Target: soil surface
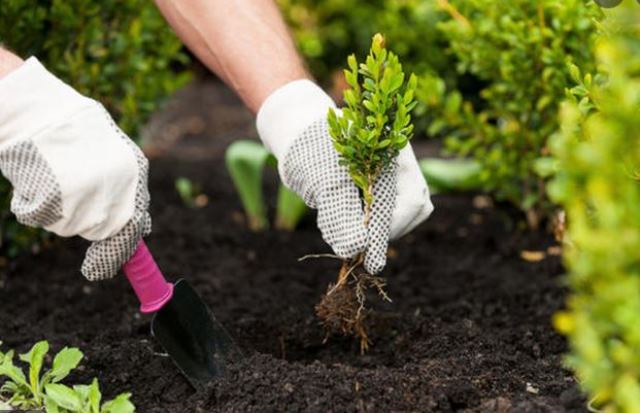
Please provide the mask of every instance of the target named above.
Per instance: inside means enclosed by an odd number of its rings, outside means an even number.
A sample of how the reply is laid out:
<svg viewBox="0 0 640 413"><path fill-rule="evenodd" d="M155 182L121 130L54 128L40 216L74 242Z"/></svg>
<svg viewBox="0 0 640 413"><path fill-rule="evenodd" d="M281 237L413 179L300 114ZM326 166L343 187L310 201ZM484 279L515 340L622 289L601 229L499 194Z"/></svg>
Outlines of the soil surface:
<svg viewBox="0 0 640 413"><path fill-rule="evenodd" d="M308 412L375 412L398 411L445 412L586 412L574 378L561 367L566 344L549 323L553 313L562 306L566 292L562 285L562 267L558 255L546 254L541 260L527 261L521 257L522 251L546 251L555 244L548 235L518 230L514 212L507 207L490 205L485 198L471 195L434 195L435 212L425 224L393 245L386 275L393 304L377 305L371 351L362 356L354 339L331 337L327 342L312 309L340 266L331 259L297 262L304 254L328 252L309 214L295 234L272 231L258 234L248 231L223 161L224 148L234 138L254 135L251 117L227 91L212 80L201 81L181 91L147 129L147 151L153 155L150 180L154 233L147 240L161 267L170 278L185 277L192 283L246 353L246 359L230 368L226 377L195 394L149 334L150 317L138 315L136 299L124 277L99 283L87 283L78 271L86 244L83 240L64 240L36 256L17 260L0 276L0 339L8 346L25 352L36 340L48 339L56 351L65 346L77 346L86 354L82 369L68 379L86 382L97 376L107 397L129 390L140 413L301 411ZM209 199L204 208L185 207L173 186L177 177L189 177ZM276 175L269 173L264 182L271 196L275 191Z"/></svg>

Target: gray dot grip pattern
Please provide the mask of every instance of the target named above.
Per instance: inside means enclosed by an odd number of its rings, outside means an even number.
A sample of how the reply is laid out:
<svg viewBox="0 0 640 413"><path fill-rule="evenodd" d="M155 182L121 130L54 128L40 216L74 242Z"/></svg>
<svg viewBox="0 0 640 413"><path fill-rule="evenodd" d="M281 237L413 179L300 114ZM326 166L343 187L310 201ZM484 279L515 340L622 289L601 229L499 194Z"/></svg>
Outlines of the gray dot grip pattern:
<svg viewBox="0 0 640 413"><path fill-rule="evenodd" d="M126 225L115 235L105 240L93 242L87 251L81 269L82 274L90 281L97 281L111 278L118 274L119 270L134 253L140 239L150 234L151 230L151 218L148 212L150 197L147 184L149 167L148 161L138 146L127 137L113 121L108 112L104 110L105 115L110 125L129 146L135 155L138 167L138 180L136 190L134 215Z"/></svg>
<svg viewBox="0 0 640 413"><path fill-rule="evenodd" d="M392 166L384 173L374 187L374 203L368 229L364 225L364 215L360 193L348 173L347 168L339 164L339 155L333 146L324 116L306 129L294 142L285 157L281 171L284 183L301 197L308 206L318 210L317 225L324 239L332 248L335 254L343 258L351 258L366 250L365 261L365 269L374 274L382 270L386 262L386 255L392 212L395 206L396 189L396 166Z"/></svg>
<svg viewBox="0 0 640 413"><path fill-rule="evenodd" d="M52 225L62 218L62 192L53 172L49 165L36 146L32 141L28 140L13 145L0 152L0 168L3 174L11 183L14 189L11 204L11 211L16 215L18 222L28 226L41 227Z"/></svg>
<svg viewBox="0 0 640 413"><path fill-rule="evenodd" d="M392 216L394 210L396 206L397 192L397 164L394 162L387 167L382 173L374 185L373 192L374 199L368 226L368 241L364 264L366 270L371 274L377 274L382 271L386 264L388 244L389 240Z"/></svg>

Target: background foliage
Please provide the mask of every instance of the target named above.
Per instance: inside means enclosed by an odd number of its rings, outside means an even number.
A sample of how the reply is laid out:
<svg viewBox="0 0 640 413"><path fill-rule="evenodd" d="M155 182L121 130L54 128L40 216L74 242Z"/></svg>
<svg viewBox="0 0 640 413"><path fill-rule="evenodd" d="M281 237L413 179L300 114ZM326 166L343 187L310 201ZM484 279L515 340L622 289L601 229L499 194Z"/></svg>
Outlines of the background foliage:
<svg viewBox="0 0 640 413"><path fill-rule="evenodd" d="M445 83L438 78L427 78L422 84L420 96L432 112L429 134L444 136L447 153L476 159L482 167L481 182L484 189L513 203L525 211L530 225L536 227L541 217L549 211L550 206L546 198L546 173L544 161L549 154L547 141L558 128L557 112L571 78L567 62L573 62L588 70L593 70L592 46L597 35L596 22L601 16L601 10L592 3L587 3L583 0L570 0L559 2L552 0L495 2L490 8L482 0L452 0L449 9L452 17L438 26L448 42L448 50L456 56L456 73L474 77L481 86L478 95L465 95L459 90L447 90Z"/></svg>
<svg viewBox="0 0 640 413"><path fill-rule="evenodd" d="M573 62L588 70L593 61L592 44L597 34L596 23L603 15L595 3L582 0L555 1L518 0L488 4L483 0L414 0L365 2L356 0L315 2L308 0L280 0L301 49L308 59L312 72L326 81L347 55L354 51L364 54L371 34L380 31L408 68L420 76L417 108L415 114L418 133L445 139L446 155L475 158L481 166L480 182L482 189L511 202L526 212L529 223L533 227L552 210L545 188L549 172L547 140L558 129L557 112L571 78L566 62Z"/></svg>
<svg viewBox="0 0 640 413"><path fill-rule="evenodd" d="M328 0L324 1L304 0L277 0L280 5L297 41L298 47L307 60L310 70L322 81L327 82L333 74L341 68L349 55L366 55L369 50L371 38L378 32L383 34L388 44L391 45L408 71L419 73L434 69L443 72L447 70L449 63L445 48L446 43L437 29L436 23L447 16L438 8L435 0L397 0L393 1L379 0L366 1L358 0Z"/></svg>
<svg viewBox="0 0 640 413"><path fill-rule="evenodd" d="M190 76L183 69L188 57L182 52L181 45L152 2L144 0L107 0L98 2L89 0L1 0L0 5L0 42L23 57L36 56L51 71L82 93L103 103L125 131L134 139L139 128L156 108L160 100L185 83ZM38 231L18 225L9 212L10 188L7 182L0 183L0 228L3 252L12 255L32 245L39 235Z"/></svg>
<svg viewBox="0 0 640 413"><path fill-rule="evenodd" d="M634 2L625 2L606 23L609 32L596 48L597 63L606 71L607 82L592 81L589 74L582 76L574 69L580 83L562 112L562 132L552 140L553 153L560 162L559 171L550 188L550 193L566 210L568 221L568 245L565 249L565 259L570 272L569 280L572 291L567 310L556 317L556 326L569 337L572 353L568 360L579 376L582 384L594 397L594 405L606 412L638 412L640 408L640 325L637 318L640 313L640 181L640 119L637 112L640 107L640 33L636 22L640 19L640 7ZM631 20L632 27L620 21Z"/></svg>

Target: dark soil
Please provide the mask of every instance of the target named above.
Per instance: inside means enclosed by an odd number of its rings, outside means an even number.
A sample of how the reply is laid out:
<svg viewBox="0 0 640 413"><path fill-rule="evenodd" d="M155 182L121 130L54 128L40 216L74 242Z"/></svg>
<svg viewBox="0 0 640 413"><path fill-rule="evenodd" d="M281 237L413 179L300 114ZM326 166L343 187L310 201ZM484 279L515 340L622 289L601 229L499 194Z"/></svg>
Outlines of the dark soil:
<svg viewBox="0 0 640 413"><path fill-rule="evenodd" d="M150 178L154 232L147 242L169 278L187 277L246 352L247 359L229 369L227 376L196 395L149 334L149 317L138 315L136 299L123 277L95 284L84 281L78 270L86 243L80 240L64 241L37 256L14 261L0 278L0 338L7 346L26 351L36 340L48 339L56 351L65 346L79 346L86 355L82 370L69 378L84 382L98 376L107 397L130 390L139 412L260 412L283 411L337 412L347 411L502 412L586 412L574 378L561 367L566 343L553 329L549 319L565 300L560 259L552 254L535 263L521 259L522 250L546 251L554 242L548 235L517 230L513 212L504 207L480 207L471 195L434 196L436 211L427 223L394 245L386 274L393 304L379 306L372 333L373 346L367 355L359 355L357 340L333 337L323 344L324 334L314 314L314 305L336 275L340 264L331 260L297 262L298 257L311 253L329 252L309 215L296 233L251 233L245 227L239 203L223 165L222 152L229 139L251 133L251 119L217 84L205 81L180 93L168 111L147 130L167 132L162 122L186 126L169 131L181 139L175 150L155 149ZM184 206L174 188L174 180L183 175L201 186L210 203L195 210ZM207 148L194 151L194 142L206 142ZM273 176L267 179L271 193L275 187Z"/></svg>

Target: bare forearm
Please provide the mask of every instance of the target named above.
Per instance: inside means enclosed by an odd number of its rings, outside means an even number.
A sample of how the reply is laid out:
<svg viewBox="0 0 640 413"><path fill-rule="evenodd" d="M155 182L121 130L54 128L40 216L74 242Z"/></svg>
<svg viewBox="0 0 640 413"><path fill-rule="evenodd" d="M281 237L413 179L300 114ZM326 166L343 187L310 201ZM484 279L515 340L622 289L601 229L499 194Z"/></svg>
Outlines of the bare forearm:
<svg viewBox="0 0 640 413"><path fill-rule="evenodd" d="M10 72L22 65L23 60L14 54L5 49L0 46L0 79L6 75Z"/></svg>
<svg viewBox="0 0 640 413"><path fill-rule="evenodd" d="M155 0L160 10L182 40L199 58L205 64L236 91L250 109L256 113L262 103L274 90L291 81L308 77L307 73L276 5L273 0L191 0L185 1Z"/></svg>

